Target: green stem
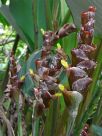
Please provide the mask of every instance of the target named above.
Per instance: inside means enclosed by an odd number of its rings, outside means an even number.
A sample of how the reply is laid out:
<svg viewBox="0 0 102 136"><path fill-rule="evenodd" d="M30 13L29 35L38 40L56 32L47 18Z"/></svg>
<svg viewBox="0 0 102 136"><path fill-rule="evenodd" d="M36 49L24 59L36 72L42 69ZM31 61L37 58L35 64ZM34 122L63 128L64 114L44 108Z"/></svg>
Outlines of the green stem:
<svg viewBox="0 0 102 136"><path fill-rule="evenodd" d="M56 127L56 123L58 112L58 107L59 103L58 105L59 101L57 100L54 102L52 102L49 110L47 113L47 117L45 123L44 135L47 136L53 136L55 133Z"/></svg>
<svg viewBox="0 0 102 136"><path fill-rule="evenodd" d="M50 2L47 1L49 0L44 0L45 8L46 21L46 25L48 30L51 29L52 29L52 24L51 19L52 21L52 16L50 6Z"/></svg>
<svg viewBox="0 0 102 136"><path fill-rule="evenodd" d="M67 132L66 136L70 136L74 125L75 117L74 119L71 115L69 119L68 120L68 124L67 122L68 125Z"/></svg>
<svg viewBox="0 0 102 136"><path fill-rule="evenodd" d="M20 36L17 34L14 42L13 49L12 49L14 53L15 54L17 47L18 44L20 39Z"/></svg>
<svg viewBox="0 0 102 136"><path fill-rule="evenodd" d="M22 122L22 97L20 93L19 92L18 101L17 99L17 103L18 117L18 132L17 130L18 136L23 136Z"/></svg>
<svg viewBox="0 0 102 136"><path fill-rule="evenodd" d="M34 43L35 41L34 46L35 44L34 48L35 47L34 49L37 49L38 47L38 28L37 15L37 0L33 0L32 5L32 10L34 22Z"/></svg>
<svg viewBox="0 0 102 136"><path fill-rule="evenodd" d="M97 124L100 125L100 123L102 116L102 95L101 93L98 104L96 105L98 105L97 108L97 109L94 116L93 124ZM101 86L101 90L99 91L102 91L102 84Z"/></svg>
<svg viewBox="0 0 102 136"><path fill-rule="evenodd" d="M4 136L3 133L3 128L1 124L0 125L0 136Z"/></svg>
<svg viewBox="0 0 102 136"><path fill-rule="evenodd" d="M56 126L56 122L58 114L58 105L59 101L57 99L53 104L53 110L52 117L52 121L51 132L51 136L53 136L55 132Z"/></svg>
<svg viewBox="0 0 102 136"><path fill-rule="evenodd" d="M66 106L61 116L58 120L57 126L56 127L55 136L60 136L64 135L65 127L67 123L67 121L69 117L69 115L67 107Z"/></svg>
<svg viewBox="0 0 102 136"><path fill-rule="evenodd" d="M19 110L18 112L18 136L23 136L22 129L22 114Z"/></svg>
<svg viewBox="0 0 102 136"><path fill-rule="evenodd" d="M53 27L54 31L57 31L59 26L59 24L58 17L60 4L61 4L59 0L55 0L53 3L53 7L52 14L54 15L53 18Z"/></svg>
<svg viewBox="0 0 102 136"><path fill-rule="evenodd" d="M33 102L33 106L32 119L32 136L39 136L39 120L40 120L38 116L38 118L34 115L36 115L35 106L36 102L34 100Z"/></svg>

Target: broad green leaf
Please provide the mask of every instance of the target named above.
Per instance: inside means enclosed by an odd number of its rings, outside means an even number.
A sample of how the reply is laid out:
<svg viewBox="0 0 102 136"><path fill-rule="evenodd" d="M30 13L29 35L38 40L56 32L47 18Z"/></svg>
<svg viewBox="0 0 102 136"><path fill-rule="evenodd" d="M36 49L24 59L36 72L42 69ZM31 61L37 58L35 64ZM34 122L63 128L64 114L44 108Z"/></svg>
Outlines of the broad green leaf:
<svg viewBox="0 0 102 136"><path fill-rule="evenodd" d="M87 10L89 6L94 5L96 8L96 16L95 19L96 17L95 28L95 34L99 36L102 36L102 30L101 32L102 28L102 11L101 13L102 5L102 0L96 0L98 1L94 0L74 0L76 1L72 0L66 0L67 3L72 13L74 21L77 27L80 28L81 23L80 19L80 15L82 11L86 11Z"/></svg>
<svg viewBox="0 0 102 136"><path fill-rule="evenodd" d="M23 92L27 95L31 95L32 93L31 89L32 90L34 86L33 80L32 82L32 79L28 73L27 75L28 71L29 73L29 69L34 69L32 70L36 71L35 60L38 60L36 59L40 58L41 51L37 51L33 53L29 58L26 63L21 70L19 74L20 78L22 75L25 75L27 74L26 78L24 83L23 86Z"/></svg>
<svg viewBox="0 0 102 136"><path fill-rule="evenodd" d="M62 42L64 50L67 55L71 56L71 50L77 46L77 33L76 32L69 35L69 36L62 39Z"/></svg>
<svg viewBox="0 0 102 136"><path fill-rule="evenodd" d="M63 46L64 50L67 55L71 56L71 50L77 46L77 33L75 32L66 37L61 40L61 42ZM72 18L70 10L68 8L66 2L65 4L65 0L61 0L61 19L62 17L61 25L64 25L66 23L73 23L73 18Z"/></svg>
<svg viewBox="0 0 102 136"><path fill-rule="evenodd" d="M94 133L95 134L98 136L102 136L102 127L96 125L92 125L92 130Z"/></svg>
<svg viewBox="0 0 102 136"><path fill-rule="evenodd" d="M32 0L10 0L10 6L9 6L11 14L15 20L17 24L21 29L25 35L26 38L28 38L29 42L31 48L34 49L34 32L33 21L32 6Z"/></svg>
<svg viewBox="0 0 102 136"><path fill-rule="evenodd" d="M37 43L39 45L34 45L37 47L38 46L40 49L42 46L43 40L42 35L40 30L42 27L45 31L46 30L46 26L48 22L46 24L46 19L45 12L48 12L46 11L45 10L44 0L33 0L33 11L34 25L34 31L35 35L34 39L35 41L34 40L35 44Z"/></svg>
<svg viewBox="0 0 102 136"><path fill-rule="evenodd" d="M60 0L61 2L61 25L65 19L65 17L69 10L65 1L66 0ZM67 22L69 18L67 16Z"/></svg>
<svg viewBox="0 0 102 136"><path fill-rule="evenodd" d="M2 4L6 4L7 0L1 0Z"/></svg>
<svg viewBox="0 0 102 136"><path fill-rule="evenodd" d="M0 23L2 23L4 27L5 26L7 25L8 27L9 24L0 12Z"/></svg>
<svg viewBox="0 0 102 136"><path fill-rule="evenodd" d="M10 0L10 4L9 7L4 5L2 5L2 7L0 9L1 14L5 17L8 22L12 25L20 36L27 44L28 45L29 45L30 50L33 51L36 46L37 48L36 41L37 39L38 41L38 47L41 47L42 45L42 36L40 30L42 28L46 29L46 24L45 11L46 13L44 6L45 8L44 2L39 0L37 0L36 9L33 9L33 5L33 1L31 0L27 1L29 0ZM36 24L38 39L34 36L34 28L35 22ZM34 17L33 19L33 10L34 10L35 15L36 13L36 18ZM38 20L35 20L36 19Z"/></svg>
<svg viewBox="0 0 102 136"><path fill-rule="evenodd" d="M17 24L15 20L12 16L8 6L3 5L0 9L1 14L2 14L9 23L14 27L17 32L18 34L19 32L20 37L25 41L28 43L28 42L23 32L19 26Z"/></svg>

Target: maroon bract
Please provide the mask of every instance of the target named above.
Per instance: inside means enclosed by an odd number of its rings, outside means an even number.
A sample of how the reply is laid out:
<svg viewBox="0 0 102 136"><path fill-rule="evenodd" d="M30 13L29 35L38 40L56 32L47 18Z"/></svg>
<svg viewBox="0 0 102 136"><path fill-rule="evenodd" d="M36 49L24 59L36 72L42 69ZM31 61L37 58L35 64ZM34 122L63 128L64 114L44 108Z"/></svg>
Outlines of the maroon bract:
<svg viewBox="0 0 102 136"><path fill-rule="evenodd" d="M89 7L88 11L82 13L81 16L81 22L82 24L81 29L79 35L79 44L77 48L73 49L72 49L71 53L72 57L72 66L76 67L76 69L72 67L73 68L68 68L69 73L69 78L71 89L74 91L78 91L83 94L87 91L88 87L92 81L92 73L96 66L95 57L96 52L96 48L93 44L92 41L94 29L94 22L95 22L94 18L96 9L92 6L90 7Z"/></svg>
<svg viewBox="0 0 102 136"><path fill-rule="evenodd" d="M41 58L37 59L35 62L36 66L37 74L39 78L39 86L35 89L38 90L40 96L39 99L36 95L36 91L34 91L34 94L37 101L38 102L36 107L37 109L38 115L41 115L43 111L45 109L43 108L48 108L50 104L50 100L52 99L54 94L58 91L58 81L56 77L60 73L62 68L61 61L63 59L67 60L67 56L62 48L60 48L56 49L56 53L55 55L51 55L51 51L52 47L59 39L64 37L70 34L71 33L76 31L76 28L73 23L71 26L70 24L66 24L56 32L55 32L50 31L44 32L43 39L43 45L41 53ZM32 76L33 80L35 78L34 75ZM41 108L42 110L38 109ZM40 113L41 110L41 114Z"/></svg>
<svg viewBox="0 0 102 136"><path fill-rule="evenodd" d="M6 90L4 91L5 95L7 98L10 97L15 97L16 93L18 93L19 92L24 81L25 77L24 77L20 80L18 77L17 70L17 66L16 61L12 50L10 57L10 62L9 75L9 79Z"/></svg>

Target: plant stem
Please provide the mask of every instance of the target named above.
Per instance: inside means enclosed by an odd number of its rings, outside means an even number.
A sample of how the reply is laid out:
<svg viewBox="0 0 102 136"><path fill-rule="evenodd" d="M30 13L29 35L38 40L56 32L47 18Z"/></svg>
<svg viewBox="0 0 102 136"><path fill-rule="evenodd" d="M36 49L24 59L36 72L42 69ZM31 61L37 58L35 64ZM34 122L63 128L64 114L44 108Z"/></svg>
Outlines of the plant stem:
<svg viewBox="0 0 102 136"><path fill-rule="evenodd" d="M51 18L53 18L53 30L56 31L57 31L59 26L58 22L59 24L58 17L60 5L61 4L59 0L57 0L53 2L53 7L52 14L55 15Z"/></svg>
<svg viewBox="0 0 102 136"><path fill-rule="evenodd" d="M46 21L46 25L48 30L51 29L52 29L52 24L51 19L52 21L52 16L50 6L50 2L47 1L49 0L44 0L45 8Z"/></svg>
<svg viewBox="0 0 102 136"><path fill-rule="evenodd" d="M56 123L58 112L58 105L59 101L57 99L53 104L53 110L52 117L52 121L51 132L51 136L53 136L53 135L55 132L56 127Z"/></svg>
<svg viewBox="0 0 102 136"><path fill-rule="evenodd" d="M18 44L20 39L20 36L17 34L14 42L13 49L12 49L14 53L15 54L17 47Z"/></svg>
<svg viewBox="0 0 102 136"><path fill-rule="evenodd" d="M18 96L19 94L17 102L18 116L18 130L17 133L18 131L18 136L22 136L23 134L22 121L22 113L23 105L22 96L20 92L19 92Z"/></svg>
<svg viewBox="0 0 102 136"><path fill-rule="evenodd" d="M38 28L37 15L37 0L33 0L32 5L32 10L34 22L34 43L35 41L34 46L35 44L34 48L35 47L34 49L37 49L38 47Z"/></svg>
<svg viewBox="0 0 102 136"><path fill-rule="evenodd" d="M32 136L38 136L39 134L39 118L38 118L34 115L36 114L35 107L36 101L33 101L33 106L32 119Z"/></svg>
<svg viewBox="0 0 102 136"><path fill-rule="evenodd" d="M3 46L7 44L11 43L15 41L14 39L10 40L7 40L9 41L3 42L1 40L0 45L1 46Z"/></svg>
<svg viewBox="0 0 102 136"><path fill-rule="evenodd" d="M70 136L74 125L75 120L75 116L74 118L71 114L70 117L68 119L68 124L67 122L68 126L66 136Z"/></svg>

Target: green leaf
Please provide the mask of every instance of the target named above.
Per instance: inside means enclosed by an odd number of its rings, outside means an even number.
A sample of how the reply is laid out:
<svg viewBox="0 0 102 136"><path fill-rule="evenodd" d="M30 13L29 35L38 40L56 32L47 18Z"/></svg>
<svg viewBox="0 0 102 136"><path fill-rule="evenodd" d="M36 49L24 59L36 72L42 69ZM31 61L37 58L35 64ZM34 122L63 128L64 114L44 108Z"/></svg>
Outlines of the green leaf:
<svg viewBox="0 0 102 136"><path fill-rule="evenodd" d="M62 39L62 42L64 50L67 55L71 56L71 50L76 47L77 43L77 33L75 32L69 35L69 36Z"/></svg>
<svg viewBox="0 0 102 136"><path fill-rule="evenodd" d="M8 111L11 103L11 100L9 99L3 103L4 108Z"/></svg>
<svg viewBox="0 0 102 136"><path fill-rule="evenodd" d="M47 24L45 25L47 25L47 29L52 29L52 20L51 22L52 18L51 9L50 2L47 1L49 0L44 0L45 10L45 15Z"/></svg>
<svg viewBox="0 0 102 136"><path fill-rule="evenodd" d="M59 27L59 26L61 19L61 4L60 0L56 0L56 1L53 0L52 11L52 16L53 28L55 32ZM50 1L51 3L51 0Z"/></svg>
<svg viewBox="0 0 102 136"><path fill-rule="evenodd" d="M23 32L19 26L17 24L15 20L12 15L8 6L2 5L2 7L0 9L1 14L5 17L5 18L15 29L20 36L24 41L27 41L25 42L29 44L28 41L25 36Z"/></svg>
<svg viewBox="0 0 102 136"><path fill-rule="evenodd" d="M33 0L33 6L32 4L33 8L33 13L34 27L34 40L36 48L39 47L39 48L42 47L42 42L43 44L42 39L43 41L42 35L40 31L40 30L42 27L45 31L46 29L46 24L49 22L46 23L45 8L44 1L42 0Z"/></svg>
<svg viewBox="0 0 102 136"><path fill-rule="evenodd" d="M21 29L25 35L26 38L28 39L31 49L34 49L34 32L33 21L32 6L32 0L10 0L10 6L9 6L11 14L15 20L17 24Z"/></svg>
<svg viewBox="0 0 102 136"><path fill-rule="evenodd" d="M33 7L32 3L34 2L31 0L21 0L23 1L17 0L10 0L10 4L9 7L4 5L2 5L1 9L0 7L0 11L2 14L6 19L15 29L22 39L28 44L31 51L32 51L37 47L36 42L37 44L36 40L37 42L38 40L38 47L41 47L42 45L42 36L40 32L41 27L42 28L46 29L46 23L44 2L39 0L37 0L36 6ZM34 11L34 18L33 15L33 9ZM37 33L37 37L36 39L36 35ZM36 28L38 30L35 30ZM35 0L34 3L35 5ZM34 28L35 26L35 29Z"/></svg>
<svg viewBox="0 0 102 136"><path fill-rule="evenodd" d="M34 69L32 70L36 71L35 60L38 60L36 59L40 58L41 52L41 50L34 52L29 58L26 63L21 70L19 74L19 77L23 76L21 75L26 75L29 71L29 69ZM26 77L25 81L23 85L23 92L28 95L31 95L32 93L32 91L31 91L34 86L34 84L32 80L32 79L29 74L26 76Z"/></svg>
<svg viewBox="0 0 102 136"><path fill-rule="evenodd" d="M8 27L9 24L0 12L0 23L2 23L4 27L5 26L7 25Z"/></svg>
<svg viewBox="0 0 102 136"><path fill-rule="evenodd" d="M6 4L7 0L1 0L2 4Z"/></svg>
<svg viewBox="0 0 102 136"><path fill-rule="evenodd" d="M102 127L100 127L96 125L92 125L92 130L94 133L95 134L98 136L102 136Z"/></svg>
<svg viewBox="0 0 102 136"><path fill-rule="evenodd" d="M3 128L1 124L0 125L0 136L4 136L3 133Z"/></svg>
<svg viewBox="0 0 102 136"><path fill-rule="evenodd" d="M77 27L80 28L81 23L80 18L80 16L81 12L87 10L89 6L94 5L96 8L96 15L95 19L96 17L95 30L95 34L99 36L102 36L102 30L101 32L102 28L102 14L101 10L102 6L102 0L96 0L98 1L92 0L74 0L76 1L72 0L66 0L67 3L72 13L74 21Z"/></svg>
<svg viewBox="0 0 102 136"><path fill-rule="evenodd" d="M61 4L61 25L65 25L63 24L67 23L67 20L69 23L69 15L68 11L69 13L69 8L68 8L66 3L65 0L60 0Z"/></svg>
<svg viewBox="0 0 102 136"><path fill-rule="evenodd" d="M18 132L17 130L18 136L22 136L23 135L22 132L22 114L19 110L18 113Z"/></svg>
<svg viewBox="0 0 102 136"><path fill-rule="evenodd" d="M53 136L55 132L56 128L57 121L55 120L57 120L60 113L58 112L60 111L59 108L59 100L55 100L55 101L51 103L49 110L47 112L47 117L45 123L44 135L47 136Z"/></svg>

